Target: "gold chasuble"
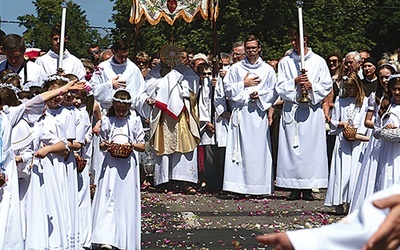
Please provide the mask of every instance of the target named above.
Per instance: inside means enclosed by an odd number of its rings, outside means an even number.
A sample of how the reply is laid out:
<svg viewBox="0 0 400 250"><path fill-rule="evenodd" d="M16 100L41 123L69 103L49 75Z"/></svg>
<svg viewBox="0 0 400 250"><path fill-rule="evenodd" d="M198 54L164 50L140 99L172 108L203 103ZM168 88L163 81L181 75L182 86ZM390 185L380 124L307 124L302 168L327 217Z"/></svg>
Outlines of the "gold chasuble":
<svg viewBox="0 0 400 250"><path fill-rule="evenodd" d="M185 105L183 109L179 115L177 120L171 117L170 115L156 107L153 109L153 116L159 116L159 121L155 130L155 132L151 142L158 156L161 155L171 154L176 152L183 153L193 152L201 140L199 133L199 126L196 96L193 92L190 92L190 99L186 98L183 100Z"/></svg>

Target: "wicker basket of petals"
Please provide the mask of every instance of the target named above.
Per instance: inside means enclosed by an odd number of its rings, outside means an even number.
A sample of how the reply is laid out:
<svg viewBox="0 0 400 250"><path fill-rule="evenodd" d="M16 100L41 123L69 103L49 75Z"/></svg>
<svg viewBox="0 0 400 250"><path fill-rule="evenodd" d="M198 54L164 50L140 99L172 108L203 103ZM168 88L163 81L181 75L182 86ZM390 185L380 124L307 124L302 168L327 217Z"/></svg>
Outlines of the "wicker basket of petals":
<svg viewBox="0 0 400 250"><path fill-rule="evenodd" d="M79 172L79 173L83 171L86 166L87 160L83 159L80 155L75 154L75 158L77 165L77 172Z"/></svg>
<svg viewBox="0 0 400 250"><path fill-rule="evenodd" d="M351 126L348 126L343 129L343 134L344 138L348 141L354 141L356 139L357 129Z"/></svg>
<svg viewBox="0 0 400 250"><path fill-rule="evenodd" d="M133 146L132 142L126 143L125 144L115 143L112 141L109 149L107 150L110 152L111 156L118 158L127 158L131 154L133 150ZM129 136L123 134L119 134L128 137L130 141L130 139Z"/></svg>
<svg viewBox="0 0 400 250"><path fill-rule="evenodd" d="M5 184L6 180L4 173L0 173L0 187L1 187Z"/></svg>

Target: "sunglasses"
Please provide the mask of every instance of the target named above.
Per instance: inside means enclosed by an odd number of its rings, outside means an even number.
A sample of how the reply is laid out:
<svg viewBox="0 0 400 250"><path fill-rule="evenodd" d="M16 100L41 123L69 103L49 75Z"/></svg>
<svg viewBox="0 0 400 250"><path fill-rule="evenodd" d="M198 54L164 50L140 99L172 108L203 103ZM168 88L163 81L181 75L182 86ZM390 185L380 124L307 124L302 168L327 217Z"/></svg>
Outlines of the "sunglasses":
<svg viewBox="0 0 400 250"><path fill-rule="evenodd" d="M213 73L211 72L203 72L203 76L212 76Z"/></svg>
<svg viewBox="0 0 400 250"><path fill-rule="evenodd" d="M99 54L99 51L98 50L94 50L94 51L89 52L92 54Z"/></svg>

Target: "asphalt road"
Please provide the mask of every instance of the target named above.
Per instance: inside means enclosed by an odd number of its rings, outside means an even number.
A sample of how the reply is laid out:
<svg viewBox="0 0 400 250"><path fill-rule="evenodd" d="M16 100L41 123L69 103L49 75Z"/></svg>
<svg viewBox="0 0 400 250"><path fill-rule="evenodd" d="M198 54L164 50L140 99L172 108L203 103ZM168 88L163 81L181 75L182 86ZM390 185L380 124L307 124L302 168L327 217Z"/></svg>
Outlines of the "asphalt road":
<svg viewBox="0 0 400 250"><path fill-rule="evenodd" d="M343 217L334 214L333 209L324 206L325 190L313 194L317 199L313 201L286 201L285 196L289 193L284 190L276 190L274 195L265 196L259 199L247 198L236 200L224 197L207 194L190 195L169 193L165 194L153 192L142 192L142 249L248 249L273 249L270 247L261 245L256 242L255 236L260 234L297 229L318 227L338 221Z"/></svg>

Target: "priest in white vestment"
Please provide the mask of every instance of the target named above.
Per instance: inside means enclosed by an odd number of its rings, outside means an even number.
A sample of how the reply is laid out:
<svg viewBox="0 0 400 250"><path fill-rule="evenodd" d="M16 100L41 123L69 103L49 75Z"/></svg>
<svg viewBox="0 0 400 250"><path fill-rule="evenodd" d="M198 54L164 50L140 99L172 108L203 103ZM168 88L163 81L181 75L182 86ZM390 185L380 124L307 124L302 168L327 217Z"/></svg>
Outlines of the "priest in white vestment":
<svg viewBox="0 0 400 250"><path fill-rule="evenodd" d="M261 48L259 40L250 34L245 41L246 57L245 59L232 65L224 79L226 97L232 105L232 110L229 127L228 128L224 175L223 190L232 192L242 195L261 195L273 193L273 181L271 147L269 127L267 111L272 105L277 97L274 89L276 81L276 75L272 67L263 61L259 55Z"/></svg>
<svg viewBox="0 0 400 250"><path fill-rule="evenodd" d="M144 103L148 97L145 91L146 91L145 83L140 70L128 57L129 53L129 46L125 40L117 39L112 46L113 56L109 59L100 63L98 66L91 79L91 83L93 88L93 93L96 101L99 102L103 109L107 109L112 105L113 97L117 89L122 88L128 91L132 98L132 103L131 110L136 110L137 113L144 117L147 117L149 112L149 107Z"/></svg>
<svg viewBox="0 0 400 250"><path fill-rule="evenodd" d="M167 65L168 60L162 57L162 61L157 65L147 74L146 81L147 93L155 102L150 118L150 139L154 152L155 165L154 180L155 186L165 184L173 180L184 182L184 188L187 193L192 194L196 192L193 187L198 182L197 155L197 146L200 142L200 137L197 106L197 96L199 92L199 76L190 68L182 64L175 66L173 64Z"/></svg>
<svg viewBox="0 0 400 250"><path fill-rule="evenodd" d="M293 190L287 199L292 200L300 199L302 194L302 198L306 200L314 200L311 191L312 188L322 188L327 187L328 181L328 164L326 152L325 125L325 120L321 102L329 93L332 88L332 80L330 76L329 70L323 58L313 52L306 44L308 38L306 34L304 38L305 50L305 74L301 73L300 43L298 37L297 30L293 29L290 35L293 47L293 51L289 55L284 57L278 64L278 81L275 89L284 102L281 117L279 135L276 185L280 187L289 188ZM298 99L302 97L302 88L307 91L310 102L306 103L299 102Z"/></svg>

